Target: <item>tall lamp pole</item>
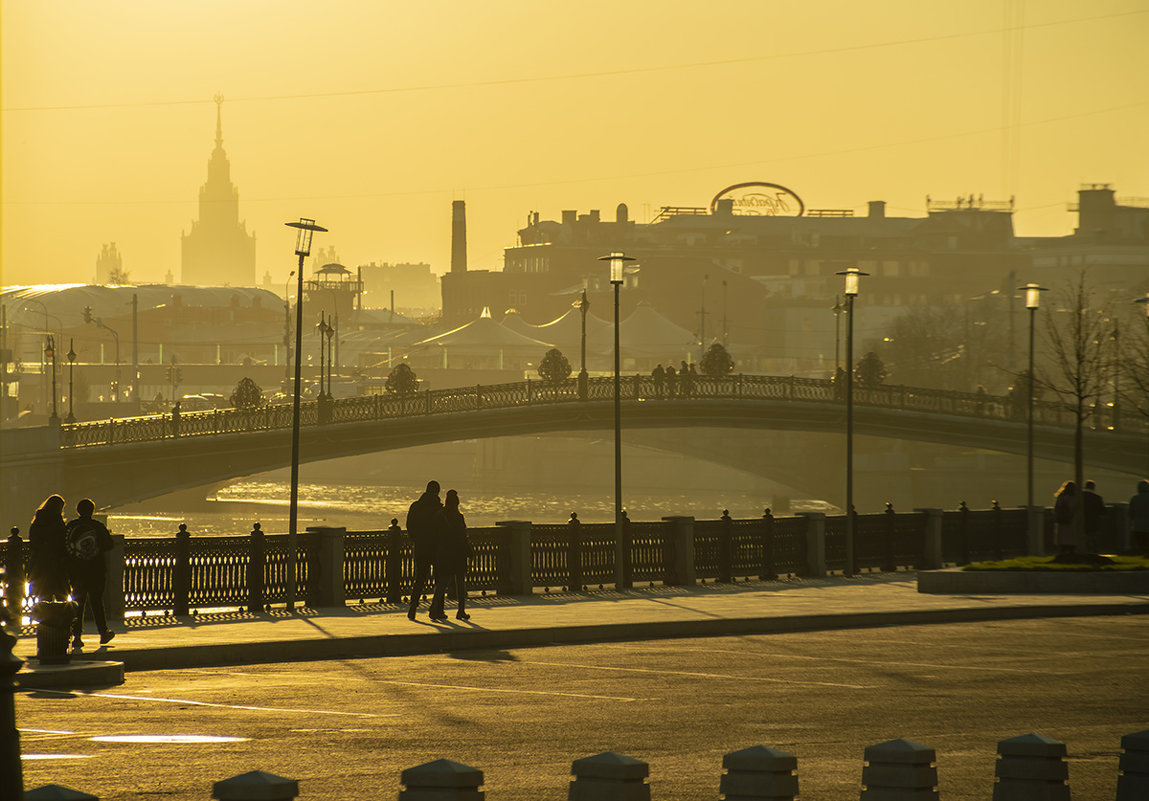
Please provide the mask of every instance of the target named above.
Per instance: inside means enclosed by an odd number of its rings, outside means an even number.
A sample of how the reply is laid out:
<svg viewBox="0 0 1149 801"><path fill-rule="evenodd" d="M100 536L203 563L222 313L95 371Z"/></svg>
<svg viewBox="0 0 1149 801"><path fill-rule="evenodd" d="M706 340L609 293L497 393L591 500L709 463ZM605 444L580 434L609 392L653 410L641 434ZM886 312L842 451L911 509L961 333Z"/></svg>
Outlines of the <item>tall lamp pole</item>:
<svg viewBox="0 0 1149 801"><path fill-rule="evenodd" d="M77 355L74 350L74 338L70 338L70 349L66 356L69 363L69 388L68 393L69 409L66 421L68 423L76 423L74 412L74 365Z"/></svg>
<svg viewBox="0 0 1149 801"><path fill-rule="evenodd" d="M615 473L615 516L616 586L621 587L625 581L624 573L622 483L620 363L619 308L620 289L624 281L624 268L626 263L635 260L619 252L613 252L607 256L600 257L599 261L608 261L610 266L610 282L613 286L614 304L614 374L613 395L614 405Z"/></svg>
<svg viewBox="0 0 1149 801"><path fill-rule="evenodd" d="M834 306L832 308L835 320L835 366L834 377L836 378L841 367L840 358L840 316L845 309L836 295Z"/></svg>
<svg viewBox="0 0 1149 801"><path fill-rule="evenodd" d="M837 273L845 277L845 296L847 301L846 378L847 426L846 439L846 575L851 576L856 572L855 559L855 528L853 496L853 393L854 379L853 356L854 312L854 301L859 292L860 277L869 276L854 266Z"/></svg>
<svg viewBox="0 0 1149 801"><path fill-rule="evenodd" d="M285 316L284 325L284 335L283 342L285 354L284 364L285 366L285 379L291 378L291 360L292 356L291 343L290 297L289 289L291 280L296 274L294 270L290 272L285 284L284 307Z"/></svg>
<svg viewBox="0 0 1149 801"><path fill-rule="evenodd" d="M298 257L295 339L295 361L292 428L292 442L287 569L286 586L286 608L294 610L296 595L298 494L300 431L300 407L302 359L303 301L303 271L304 259L309 255L314 231L324 232L328 230L315 224L314 219L300 218L299 222L287 222L286 226L298 229L295 253Z"/></svg>
<svg viewBox="0 0 1149 801"><path fill-rule="evenodd" d="M49 419L50 425L59 425L60 421L57 408L58 398L56 376L56 362L54 338L51 334L46 335L45 362L50 364L51 372L51 390L52 394L51 413Z"/></svg>
<svg viewBox="0 0 1149 801"><path fill-rule="evenodd" d="M586 368L586 318L590 305L584 288L580 300L575 305L579 308L581 316L581 337L580 360L580 369L578 377L578 392L580 400L586 400L588 396L588 374Z"/></svg>
<svg viewBox="0 0 1149 801"><path fill-rule="evenodd" d="M1029 338L1028 368L1026 379L1027 403L1027 507L1033 507L1034 503L1034 420L1035 398L1035 322L1040 300L1040 292L1047 290L1032 281L1019 288L1024 294L1025 305L1029 312Z"/></svg>

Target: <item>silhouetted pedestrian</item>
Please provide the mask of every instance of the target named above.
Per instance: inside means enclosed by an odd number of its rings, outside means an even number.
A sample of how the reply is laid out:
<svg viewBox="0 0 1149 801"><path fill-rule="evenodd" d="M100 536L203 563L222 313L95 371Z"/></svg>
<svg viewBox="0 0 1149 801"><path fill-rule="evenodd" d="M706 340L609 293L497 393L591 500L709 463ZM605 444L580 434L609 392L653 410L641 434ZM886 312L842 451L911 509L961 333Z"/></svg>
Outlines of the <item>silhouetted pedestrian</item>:
<svg viewBox="0 0 1149 801"><path fill-rule="evenodd" d="M428 482L425 492L409 508L405 523L406 529L412 540L415 572L413 589L411 593L408 614L409 619L415 619L416 610L422 595L427 586L435 558L435 535L436 519L443 506L439 498L440 484L433 480Z"/></svg>
<svg viewBox="0 0 1149 801"><path fill-rule="evenodd" d="M444 608L445 596L449 586L453 586L458 603L456 618L466 621L471 616L465 612L466 599L465 572L471 552L464 516L459 512L459 497L454 489L447 491L444 507L436 519L435 591L431 605L430 616L432 620L441 621L447 620Z"/></svg>
<svg viewBox="0 0 1149 801"><path fill-rule="evenodd" d="M85 610L90 607L100 635L101 644L107 644L115 635L107 624L103 598L106 581L106 553L113 548L112 538L104 524L92 518L96 506L90 499L82 499L76 506L78 517L67 523L65 541L69 577L78 608L73 623L73 635L72 646L73 650L82 648L82 636Z"/></svg>
<svg viewBox="0 0 1149 801"><path fill-rule="evenodd" d="M65 544L65 522L63 516L65 501L62 496L54 494L46 499L36 511L29 527L29 563L28 570L32 595L44 600L66 600L69 591L67 575Z"/></svg>
<svg viewBox="0 0 1149 801"><path fill-rule="evenodd" d="M1074 528L1074 522L1079 506L1079 496L1076 483L1068 479L1055 493L1054 515L1055 525L1055 539L1061 553L1072 553L1075 547Z"/></svg>
<svg viewBox="0 0 1149 801"><path fill-rule="evenodd" d="M178 437L179 433L181 413L180 401L177 400L174 404L171 411L171 431L173 437Z"/></svg>
<svg viewBox="0 0 1149 801"><path fill-rule="evenodd" d="M660 362L652 371L652 375L655 393L657 397L662 397L664 392L665 371Z"/></svg>
<svg viewBox="0 0 1149 801"><path fill-rule="evenodd" d="M1140 480L1137 485L1137 490L1130 500L1128 506L1134 550L1144 553L1149 553L1149 480Z"/></svg>
<svg viewBox="0 0 1149 801"><path fill-rule="evenodd" d="M686 397L690 395L692 390L692 383L688 365L685 360L681 361L678 373L680 388L680 395Z"/></svg>
<svg viewBox="0 0 1149 801"><path fill-rule="evenodd" d="M1105 515L1105 506L1103 498L1096 491L1095 481L1086 480L1082 497L1082 503L1087 550L1091 552L1096 552L1101 518Z"/></svg>
<svg viewBox="0 0 1149 801"><path fill-rule="evenodd" d="M677 375L674 366L669 364L665 371L665 379L668 397L672 398L676 395Z"/></svg>

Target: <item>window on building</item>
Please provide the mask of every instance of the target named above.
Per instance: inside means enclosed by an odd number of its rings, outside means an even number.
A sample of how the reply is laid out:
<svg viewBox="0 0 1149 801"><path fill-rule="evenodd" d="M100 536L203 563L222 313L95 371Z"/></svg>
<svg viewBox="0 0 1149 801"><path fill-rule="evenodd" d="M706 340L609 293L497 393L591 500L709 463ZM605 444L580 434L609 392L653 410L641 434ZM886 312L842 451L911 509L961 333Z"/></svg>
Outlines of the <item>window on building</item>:
<svg viewBox="0 0 1149 801"><path fill-rule="evenodd" d="M887 260L882 262L882 275L892 277L896 277L900 275L900 265L899 261Z"/></svg>
<svg viewBox="0 0 1149 801"><path fill-rule="evenodd" d="M805 260L805 275L810 276L818 276L820 273L820 262L816 260Z"/></svg>

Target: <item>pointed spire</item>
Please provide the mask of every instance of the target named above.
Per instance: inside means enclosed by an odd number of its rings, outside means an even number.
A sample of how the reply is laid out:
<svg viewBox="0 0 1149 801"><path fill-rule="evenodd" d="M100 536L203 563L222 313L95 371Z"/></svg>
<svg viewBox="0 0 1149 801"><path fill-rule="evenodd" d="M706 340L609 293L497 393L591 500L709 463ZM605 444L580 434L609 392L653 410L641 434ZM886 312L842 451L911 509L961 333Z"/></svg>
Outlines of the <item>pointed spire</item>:
<svg viewBox="0 0 1149 801"><path fill-rule="evenodd" d="M221 109L224 98L222 94L218 93L213 97L214 101L217 105L217 127L215 144L217 148L222 148L222 132Z"/></svg>

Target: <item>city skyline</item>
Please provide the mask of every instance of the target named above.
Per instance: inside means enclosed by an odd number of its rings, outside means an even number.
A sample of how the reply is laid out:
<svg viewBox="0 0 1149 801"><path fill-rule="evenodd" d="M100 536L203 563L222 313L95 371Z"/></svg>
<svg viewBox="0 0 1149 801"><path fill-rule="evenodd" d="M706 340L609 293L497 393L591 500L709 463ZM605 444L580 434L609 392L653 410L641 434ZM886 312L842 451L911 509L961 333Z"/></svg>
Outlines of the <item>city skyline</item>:
<svg viewBox="0 0 1149 801"><path fill-rule="evenodd" d="M885 200L893 216L925 216L925 196L1016 198L1015 231L1022 236L1069 235L1075 219L1067 210L1080 183L1110 182L1121 196L1149 194L1149 167L1135 159L1137 134L1149 119L1149 97L1129 76L1147 73L1149 56L1138 49L1149 30L1149 10L1136 3L1104 2L1084 11L1074 4L974 3L947 9L893 1L863 10L842 2L797 9L738 2L705 19L684 2L660 6L658 15L591 2L559 11L516 2L489 3L481 10L440 3L388 10L336 2L319 18L301 4L198 4L194 10L126 2L62 14L63 4L3 5L3 283L89 282L103 244L115 241L133 282L180 275L180 237L193 220L216 125L214 94L223 94L223 132L242 219L257 238L256 283L269 271L275 287L291 269L291 242L281 223L305 214L332 229L325 241L347 263L427 261L438 274L449 268L450 200L467 200L471 269L497 269L531 210L556 220L563 209L609 211L622 201L644 222L663 205L704 205L724 186L746 180L774 181L795 189L810 207L864 209L868 200Z"/></svg>

